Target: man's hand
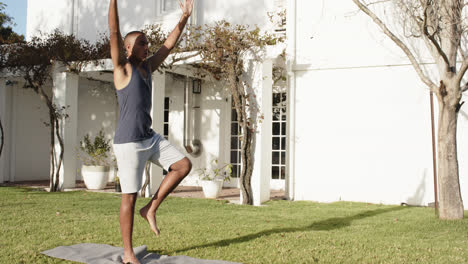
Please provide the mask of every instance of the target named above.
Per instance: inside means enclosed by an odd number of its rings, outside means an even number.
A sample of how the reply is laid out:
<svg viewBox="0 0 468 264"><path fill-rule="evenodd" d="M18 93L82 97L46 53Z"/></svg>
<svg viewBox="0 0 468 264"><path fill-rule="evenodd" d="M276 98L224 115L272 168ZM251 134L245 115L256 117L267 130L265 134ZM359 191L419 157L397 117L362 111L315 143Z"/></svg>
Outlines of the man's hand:
<svg viewBox="0 0 468 264"><path fill-rule="evenodd" d="M160 49L152 56L148 60L150 64L150 68L153 73L163 62L166 59L170 52L175 46L186 24L188 19L192 13L194 0L185 0L185 5L182 4L181 0L179 0L179 4L183 14L179 22L172 32L171 32L166 40Z"/></svg>
<svg viewBox="0 0 468 264"><path fill-rule="evenodd" d="M189 17L191 15L193 8L193 4L194 0L185 0L185 4L184 6L180 0L179 0L179 4L184 16Z"/></svg>

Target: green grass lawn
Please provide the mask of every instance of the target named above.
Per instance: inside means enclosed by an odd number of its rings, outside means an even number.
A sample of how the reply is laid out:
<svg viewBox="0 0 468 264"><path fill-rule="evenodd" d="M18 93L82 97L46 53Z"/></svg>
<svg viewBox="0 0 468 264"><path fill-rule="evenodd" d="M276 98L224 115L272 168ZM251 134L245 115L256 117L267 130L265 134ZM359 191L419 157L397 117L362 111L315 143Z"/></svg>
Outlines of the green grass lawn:
<svg viewBox="0 0 468 264"><path fill-rule="evenodd" d="M159 210L158 223L162 233L161 237L155 237L140 217L136 218L134 230L134 246L147 245L149 251L169 255L185 255L198 258L217 259L246 263L468 263L468 212L465 212L465 219L460 221L440 221L434 215L434 210L430 208L391 206L344 202L325 204L310 202L271 201L260 207L236 205L214 200L169 197ZM66 263L60 260L43 256L40 252L57 246L84 243L99 243L121 246L118 219L120 195L85 192L50 193L35 190L0 186L0 263ZM137 202L137 209L149 200L140 198Z"/></svg>

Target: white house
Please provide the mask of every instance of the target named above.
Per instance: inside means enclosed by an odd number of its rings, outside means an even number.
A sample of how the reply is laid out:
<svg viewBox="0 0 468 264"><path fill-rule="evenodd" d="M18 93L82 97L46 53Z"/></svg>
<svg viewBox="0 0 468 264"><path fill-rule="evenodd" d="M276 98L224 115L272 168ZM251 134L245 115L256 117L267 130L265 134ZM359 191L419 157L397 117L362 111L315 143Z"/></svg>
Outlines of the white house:
<svg viewBox="0 0 468 264"><path fill-rule="evenodd" d="M287 9L286 40L288 83L272 85L272 67L280 63L277 57L282 48L266 52L264 62L255 64L250 79L257 93L258 102L265 119L257 134L253 185L256 205L268 199L269 189L284 189L289 199L328 202L343 200L378 203L426 205L434 201L429 91L419 79L404 55L350 0L343 1L261 0L197 0L191 23L201 25L224 19L233 23L259 25L262 30L270 31L279 30L269 23L266 13ZM0 161L0 182L49 179L48 132L42 123L47 117L45 107L31 91L21 89L21 80L12 76L0 76L0 114L6 130L5 149ZM116 100L112 84L111 63L99 67L90 67L78 76L56 70L50 88L57 95L56 102L70 106L64 133L67 148L61 183L64 188L72 186L81 178L74 148L86 133L95 134L102 127L112 139L118 113ZM187 154L194 164L194 171L182 184L197 185L196 169L205 167L215 158L239 167L236 124L232 119L230 95L223 88L223 83L205 79L200 94L189 93L190 113L194 121L189 128L191 139L199 140L202 145L201 154L194 156ZM108 1L76 0L57 0L35 1L29 0L28 6L27 39L41 32L49 32L56 28L92 41L107 31ZM173 70L153 75L153 125L155 130L165 134L171 141L183 150L184 112L184 89L191 88L187 82L196 79L187 65L183 64ZM159 23L169 31L177 22L180 14L176 0L118 0L122 33L143 28L145 24ZM467 110L462 107L459 122L458 145L462 198L468 199L468 165ZM153 165L151 192L154 192L163 175L160 169ZM236 186L238 181L233 181L230 186Z"/></svg>

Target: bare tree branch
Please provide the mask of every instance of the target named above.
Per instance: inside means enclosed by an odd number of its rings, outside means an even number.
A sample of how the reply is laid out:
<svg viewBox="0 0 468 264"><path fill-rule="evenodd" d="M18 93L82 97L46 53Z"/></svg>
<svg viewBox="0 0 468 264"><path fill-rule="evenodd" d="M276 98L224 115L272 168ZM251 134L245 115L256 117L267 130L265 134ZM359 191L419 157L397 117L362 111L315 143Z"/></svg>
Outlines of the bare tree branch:
<svg viewBox="0 0 468 264"><path fill-rule="evenodd" d="M456 79L457 83L460 83L462 80L464 76L464 75L468 69L468 58L465 58L457 74Z"/></svg>
<svg viewBox="0 0 468 264"><path fill-rule="evenodd" d="M432 44L436 49L438 53L443 59L444 63L445 61L446 70L450 72L450 63L447 56L439 44L434 37L437 30L434 30L434 34L430 34L428 30L427 20L428 18L428 10L430 3L431 0L427 0L424 6L424 18L422 28L425 36L429 39Z"/></svg>
<svg viewBox="0 0 468 264"><path fill-rule="evenodd" d="M201 51L197 51L199 52L196 52L192 54L185 56L178 57L178 58L174 56L170 64L168 65L172 65L176 63L177 62L190 59L191 58L193 58L200 55L201 53Z"/></svg>
<svg viewBox="0 0 468 264"><path fill-rule="evenodd" d="M434 92L437 92L437 87L424 73L415 57L410 50L396 35L392 33L384 23L365 5L359 0L353 0L354 3L365 13L383 30L385 34L397 44L402 50L406 54L421 80Z"/></svg>
<svg viewBox="0 0 468 264"><path fill-rule="evenodd" d="M464 84L466 85L461 86L462 93L468 90L468 82L466 83Z"/></svg>

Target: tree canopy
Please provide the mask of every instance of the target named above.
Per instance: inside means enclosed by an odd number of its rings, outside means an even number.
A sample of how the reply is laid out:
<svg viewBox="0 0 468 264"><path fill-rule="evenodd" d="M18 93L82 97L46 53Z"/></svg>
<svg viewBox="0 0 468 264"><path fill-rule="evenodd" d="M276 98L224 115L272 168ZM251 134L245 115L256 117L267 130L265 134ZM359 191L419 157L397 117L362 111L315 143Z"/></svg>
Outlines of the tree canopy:
<svg viewBox="0 0 468 264"><path fill-rule="evenodd" d="M11 26L15 25L14 21L13 23L13 18L7 14L6 15L5 9L7 5L1 2L0 3L0 45L3 44L9 44L13 43L24 42L24 36L16 33L13 30Z"/></svg>

